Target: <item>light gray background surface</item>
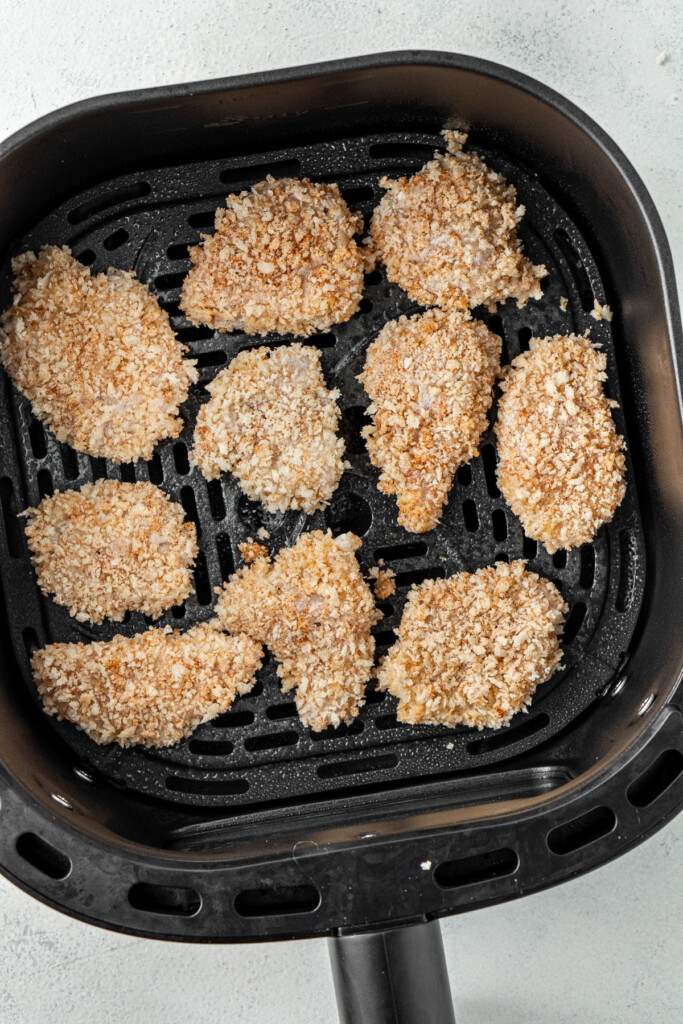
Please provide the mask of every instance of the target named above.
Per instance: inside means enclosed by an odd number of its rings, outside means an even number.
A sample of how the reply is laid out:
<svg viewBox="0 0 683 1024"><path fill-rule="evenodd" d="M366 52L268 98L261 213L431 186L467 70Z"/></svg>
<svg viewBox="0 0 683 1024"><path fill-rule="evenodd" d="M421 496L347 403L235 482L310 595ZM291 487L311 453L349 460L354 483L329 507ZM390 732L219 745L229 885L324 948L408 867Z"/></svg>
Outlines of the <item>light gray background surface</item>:
<svg viewBox="0 0 683 1024"><path fill-rule="evenodd" d="M0 0L0 138L58 106L98 93L249 72L385 50L415 47L458 51L498 61L532 75L567 95L597 120L626 152L649 187L669 234L680 281L683 277L683 5L672 0L615 0L544 3L539 0L326 0L255 0L226 3L221 0L118 0L117 4L93 0ZM443 922L444 937L459 1024L679 1024L683 1019L682 925L683 815L642 847L593 874L545 893ZM323 1024L337 1019L324 941L227 947L203 947L152 942L109 933L72 921L39 904L0 878L0 1024L187 1024Z"/></svg>

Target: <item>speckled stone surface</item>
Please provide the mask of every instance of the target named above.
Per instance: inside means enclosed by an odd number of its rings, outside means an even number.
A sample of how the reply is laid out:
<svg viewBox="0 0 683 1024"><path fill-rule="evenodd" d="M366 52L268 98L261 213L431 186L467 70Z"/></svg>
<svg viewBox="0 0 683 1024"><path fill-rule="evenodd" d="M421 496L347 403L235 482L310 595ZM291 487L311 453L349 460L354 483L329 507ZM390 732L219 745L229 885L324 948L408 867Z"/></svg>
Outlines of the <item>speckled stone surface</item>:
<svg viewBox="0 0 683 1024"><path fill-rule="evenodd" d="M650 189L668 232L679 274L683 277L683 7L664 0L608 0L604 3L474 0L377 3L357 0L254 0L236 3L119 0L116 5L46 0L38 7L0 1L0 138L62 104L103 92L226 75L391 49L414 48L450 49L499 61L532 75L566 94L596 119L626 152ZM683 1016L681 896L683 889L683 815L643 846L595 873L540 895L443 922L444 938L459 1024L676 1024ZM56 914L0 879L0 1024L34 1024L67 1021L71 1024L183 1024L194 1019L206 1024L319 1024L335 1021L334 997L324 941L219 948L157 943L104 932Z"/></svg>

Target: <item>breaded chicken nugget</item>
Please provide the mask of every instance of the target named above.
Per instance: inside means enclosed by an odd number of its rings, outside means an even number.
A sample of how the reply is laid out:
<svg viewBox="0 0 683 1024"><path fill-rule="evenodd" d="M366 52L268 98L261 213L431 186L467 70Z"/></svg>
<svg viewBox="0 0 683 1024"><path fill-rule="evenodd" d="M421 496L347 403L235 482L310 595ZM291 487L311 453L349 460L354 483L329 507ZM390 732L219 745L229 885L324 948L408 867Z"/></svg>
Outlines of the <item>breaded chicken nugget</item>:
<svg viewBox="0 0 683 1024"><path fill-rule="evenodd" d="M616 403L607 400L601 383L606 379L606 356L592 345L587 336L558 336L530 340L530 350L515 357L504 378L496 428L498 443L498 486L530 538L541 541L550 553L591 541L602 524L611 520L626 491L624 440L617 434L610 410Z"/></svg>
<svg viewBox="0 0 683 1024"><path fill-rule="evenodd" d="M36 257L31 251L13 260L15 303L1 316L0 358L15 384L27 396L37 417L47 422L58 439L87 454L120 462L151 458L155 444L162 438L177 436L183 426L177 410L187 397L189 385L199 378L193 361L183 358L184 349L171 330L168 314L160 308L156 299L132 273L111 268L106 273L92 276L89 269L75 260L67 247L45 246Z"/></svg>
<svg viewBox="0 0 683 1024"><path fill-rule="evenodd" d="M457 468L478 454L478 442L486 426L495 378L500 366L501 339L465 312L432 311L388 323L368 349L364 371L359 378L373 401L368 410L375 422L363 429L371 461L381 470L379 489L388 494L396 494L399 509L398 522L411 532L423 533L437 526Z"/></svg>
<svg viewBox="0 0 683 1024"><path fill-rule="evenodd" d="M197 554L196 530L193 523L184 521L184 511L152 483L124 483L114 480L102 480L77 490L64 491L43 499L38 507L27 510L26 534L40 588L44 594L50 594L78 620L100 623L106 618L119 622L128 609L156 617L169 607L181 603L192 591L191 568Z"/></svg>
<svg viewBox="0 0 683 1024"><path fill-rule="evenodd" d="M548 680L560 664L561 656L558 640L568 608L554 584L525 569L522 561L483 568L473 574L461 573L444 580L429 580L411 589L398 632L398 641L389 651L378 671L379 687L399 698L397 717L401 722L453 726L463 724L481 729L501 727L528 704L538 685Z"/></svg>
<svg viewBox="0 0 683 1024"><path fill-rule="evenodd" d="M325 506L336 488L344 468L344 441L336 435L340 412L336 402L340 392L327 390L317 348L295 344L277 349L261 348L239 353L208 387L212 398L199 410L191 459L208 479L215 479L222 472L233 472L247 496L262 503L271 512L301 509L309 513Z"/></svg>
<svg viewBox="0 0 683 1024"><path fill-rule="evenodd" d="M293 547L281 550L272 563L263 557L236 573L222 589L216 609L221 625L232 632L243 632L268 646L279 662L278 671L285 692L297 687L296 703L302 723L316 731L351 721L357 714L373 664L374 640L369 630L379 619L369 587L362 578L354 553L361 541L353 534L343 534L334 539L320 531L302 534Z"/></svg>
<svg viewBox="0 0 683 1024"><path fill-rule="evenodd" d="M358 310L362 294L364 269L369 266L367 250L361 250L352 237L362 229L362 215L350 213L336 184L313 184L307 179L275 179L270 176L248 191L226 197L227 208L216 210L215 235L204 235L202 244L188 250L194 264L183 285L181 307L192 322L227 331L241 330L249 334L285 333L306 336L347 320Z"/></svg>
<svg viewBox="0 0 683 1024"><path fill-rule="evenodd" d="M116 636L111 640L84 644L56 643L34 653L32 657L34 680L47 713L76 724L100 745L115 741L123 747L139 743L151 748L169 746L190 735L197 726L226 711L236 696L247 693L255 683L254 675L261 664L262 648L245 636L229 636L205 623L183 632L155 628L132 637Z"/></svg>
<svg viewBox="0 0 683 1024"><path fill-rule="evenodd" d="M474 153L461 151L467 135L444 130L448 146L446 155L436 152L433 159L409 179L380 179L380 185L388 190L372 217L371 233L376 255L386 267L388 279L398 284L418 303L452 309L485 305L490 308L512 296L521 307L530 298L541 298L540 280L546 272L544 266L534 266L523 254L516 230L525 208L516 204L516 190Z"/></svg>

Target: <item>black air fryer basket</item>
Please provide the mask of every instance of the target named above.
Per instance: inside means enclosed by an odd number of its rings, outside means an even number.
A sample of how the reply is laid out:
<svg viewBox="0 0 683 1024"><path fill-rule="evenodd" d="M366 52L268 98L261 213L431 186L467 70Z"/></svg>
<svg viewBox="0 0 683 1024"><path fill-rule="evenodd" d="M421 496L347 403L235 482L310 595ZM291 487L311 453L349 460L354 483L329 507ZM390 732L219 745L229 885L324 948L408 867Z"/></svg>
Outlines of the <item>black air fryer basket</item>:
<svg viewBox="0 0 683 1024"><path fill-rule="evenodd" d="M92 269L131 268L155 291L201 371L184 410L186 427L179 439L162 442L151 462L117 467L60 445L5 378L0 413L0 562L2 573L0 688L0 870L17 885L60 910L111 929L175 940L230 941L332 935L333 967L345 1021L451 1021L437 918L532 892L585 872L634 846L675 814L683 798L681 699L683 584L683 439L678 381L682 349L672 261L660 221L644 186L609 137L566 100L525 76L473 58L437 53L406 52L96 99L56 112L14 135L0 149L0 242L2 303L9 302L10 257L46 243L65 244ZM445 125L468 128L470 145L514 183L527 212L520 231L529 257L549 268L542 300L519 310L510 301L493 314L477 311L503 339L505 362L525 348L531 335L590 331L605 348L618 430L628 438L628 489L624 503L593 544L551 556L526 537L496 488L493 435L486 433L479 458L459 471L443 521L434 532L416 538L397 526L394 500L379 493L361 436L368 399L356 379L367 347L387 320L418 308L378 270L369 276L359 315L309 342L320 347L326 378L342 390L343 428L351 467L324 513L271 515L242 496L231 478L207 483L188 462L188 439L208 381L242 348L291 340L227 335L191 326L178 310L179 287L189 267L186 248L211 226L216 205L270 173L338 182L350 207L369 215L380 196L379 177L412 173L444 142L439 133ZM396 571L397 595L380 605L384 617L375 630L379 654L392 642L408 590L413 582L518 557L558 584L570 606L564 643L564 668L538 692L529 711L498 732L397 725L394 698L373 690L354 725L316 735L303 729L269 662L252 693L173 749L158 751L97 746L72 726L41 713L28 669L31 651L45 643L139 632L147 623L137 614L119 627L79 625L37 590L18 513L47 493L104 477L155 481L183 505L201 535L194 596L162 619L180 629L212 617L213 589L241 563L237 545L264 525L274 551L308 529L353 530L363 537L359 558L365 571L382 560ZM614 309L613 323L591 319L595 299Z"/></svg>

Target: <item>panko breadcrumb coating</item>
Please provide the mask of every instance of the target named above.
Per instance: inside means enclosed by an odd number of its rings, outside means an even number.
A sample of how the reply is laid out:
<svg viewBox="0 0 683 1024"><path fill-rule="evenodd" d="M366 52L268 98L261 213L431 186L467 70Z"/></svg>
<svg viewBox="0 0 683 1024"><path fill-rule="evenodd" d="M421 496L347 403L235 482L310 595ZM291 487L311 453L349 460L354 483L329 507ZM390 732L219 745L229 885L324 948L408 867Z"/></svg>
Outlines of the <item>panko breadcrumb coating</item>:
<svg viewBox="0 0 683 1024"><path fill-rule="evenodd" d="M90 269L74 259L67 247L45 246L36 257L31 251L13 260L15 303L1 316L0 358L16 385L30 401L34 414L48 424L58 439L87 454L122 462L151 458L156 444L161 438L178 436L183 424L177 412L198 375L193 361L183 358L184 349L171 330L169 318L150 291L129 272L111 268L105 274L91 275Z"/></svg>
<svg viewBox="0 0 683 1024"><path fill-rule="evenodd" d="M568 608L557 588L550 582L525 569L521 560L483 568L473 574L463 572L445 580L429 580L411 590L395 642L378 670L379 687L399 698L397 717L401 722L453 726L463 724L479 728L497 728L508 723L513 715L529 704L537 686L548 680L560 664L561 656L558 640Z"/></svg>
<svg viewBox="0 0 683 1024"><path fill-rule="evenodd" d="M610 409L617 404L605 398L602 383L606 378L606 357L584 336L557 336L531 339L529 351L515 357L501 384L504 393L499 405L496 429L498 441L498 486L529 537L542 542L550 553L591 541L602 524L611 520L626 491L624 441L616 432Z"/></svg>
<svg viewBox="0 0 683 1024"><path fill-rule="evenodd" d="M487 412L491 405L494 382L500 366L501 340L480 321L471 319L467 312L432 311L388 323L368 349L364 372L358 376L373 401L368 410L375 422L363 429L371 462L381 469L379 490L397 496L399 524L414 533L428 532L437 525L457 468L478 454L478 442L487 425Z"/></svg>
<svg viewBox="0 0 683 1024"><path fill-rule="evenodd" d="M216 210L215 235L203 235L203 243L188 250L194 265L185 279L180 307L194 324L207 324L222 331L242 330L249 334L289 333L303 337L347 320L359 309L365 269L371 268L368 252L358 246L353 236L362 230L362 215L350 213L336 184L315 184L306 179L275 179L270 176L247 191L227 197L227 208Z"/></svg>
<svg viewBox="0 0 683 1024"><path fill-rule="evenodd" d="M272 563L263 557L237 572L222 589L216 609L221 625L232 633L243 632L268 646L279 663L278 672L285 692L297 687L295 700L302 723L316 731L350 722L357 714L373 664L374 640L369 630L379 619L370 590L362 577L354 553L361 541L353 534L343 534L334 539L320 531L302 534L293 547L281 550Z"/></svg>
<svg viewBox="0 0 683 1024"><path fill-rule="evenodd" d="M373 581L373 588L375 596L378 600L385 600L392 596L396 592L395 573L392 569L385 569L375 566L370 569L368 575Z"/></svg>
<svg viewBox="0 0 683 1024"><path fill-rule="evenodd" d="M340 392L327 390L316 348L295 343L275 349L263 348L240 352L208 387L211 397L198 413L191 460L210 481L226 471L233 472L247 497L262 502L269 512L302 509L309 513L326 505L336 488L343 471L344 441L336 435L340 412L336 402Z"/></svg>
<svg viewBox="0 0 683 1024"><path fill-rule="evenodd" d="M237 546L246 564L250 564L260 557L268 556L269 552L267 547L253 540L253 538L249 538L245 541Z"/></svg>
<svg viewBox="0 0 683 1024"><path fill-rule="evenodd" d="M389 280L398 284L418 303L452 309L485 304L490 308L512 296L521 307L530 298L541 298L540 280L547 273L544 266L535 266L523 255L516 229L525 212L516 202L516 190L474 153L461 151L467 134L444 130L448 148L446 155L435 151L434 158L409 179L380 179L380 185L388 190L372 217L371 234L376 255L385 265Z"/></svg>
<svg viewBox="0 0 683 1024"><path fill-rule="evenodd" d="M149 747L169 746L190 735L197 726L226 711L236 696L247 693L255 683L254 675L261 664L262 647L245 636L229 636L205 623L182 632L154 628L132 637L117 635L112 640L83 644L56 643L34 653L32 657L34 680L47 713L75 723L100 745L116 741L123 747L139 743Z"/></svg>
<svg viewBox="0 0 683 1024"><path fill-rule="evenodd" d="M169 607L181 603L192 591L191 568L197 554L196 530L193 523L184 521L184 511L151 482L125 483L114 480L101 480L77 490L64 491L43 499L38 507L27 510L26 534L40 588L44 594L50 594L78 620L100 623L106 618L119 622L128 610L156 617Z"/></svg>

